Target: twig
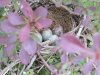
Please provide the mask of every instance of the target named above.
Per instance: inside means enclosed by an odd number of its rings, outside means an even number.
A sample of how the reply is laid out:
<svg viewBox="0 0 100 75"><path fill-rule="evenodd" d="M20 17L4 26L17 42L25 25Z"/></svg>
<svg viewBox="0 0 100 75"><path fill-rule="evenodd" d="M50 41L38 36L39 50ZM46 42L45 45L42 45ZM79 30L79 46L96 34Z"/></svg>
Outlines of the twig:
<svg viewBox="0 0 100 75"><path fill-rule="evenodd" d="M72 12L67 6L61 5L61 7L62 7L68 11L69 11L70 14L73 14L73 10Z"/></svg>
<svg viewBox="0 0 100 75"><path fill-rule="evenodd" d="M79 27L78 25L77 27L73 29L70 31L68 32L70 33L74 33Z"/></svg>
<svg viewBox="0 0 100 75"><path fill-rule="evenodd" d="M49 54L51 52L49 51L40 51L41 54Z"/></svg>
<svg viewBox="0 0 100 75"><path fill-rule="evenodd" d="M39 71L46 65L42 65L42 66L37 72L37 73L41 72ZM52 56L50 56L46 62L48 62Z"/></svg>
<svg viewBox="0 0 100 75"><path fill-rule="evenodd" d="M44 48L48 48L51 49L55 47L56 46L50 46L46 45L45 47L44 45Z"/></svg>
<svg viewBox="0 0 100 75"><path fill-rule="evenodd" d="M65 9L71 13L72 15L73 12L66 6L62 5L62 0L61 1L59 7L61 7ZM55 0L51 0L56 6L57 2L56 0ZM58 1L59 1L60 0L58 0Z"/></svg>
<svg viewBox="0 0 100 75"><path fill-rule="evenodd" d="M0 72L0 75L4 75L13 67L19 63L20 63L20 60L18 58L17 60L13 62Z"/></svg>
<svg viewBox="0 0 100 75"><path fill-rule="evenodd" d="M22 75L23 71L24 71L26 66L24 65L19 75Z"/></svg>
<svg viewBox="0 0 100 75"><path fill-rule="evenodd" d="M80 28L77 34L77 37L80 37L82 31L85 26L80 24ZM84 21L85 20L87 15L84 15L83 20Z"/></svg>
<svg viewBox="0 0 100 75"><path fill-rule="evenodd" d="M50 67L41 55L39 51L37 53L39 57L42 61L43 63L48 69L49 70L50 70L52 74L53 72Z"/></svg>
<svg viewBox="0 0 100 75"><path fill-rule="evenodd" d="M85 26L81 26L79 29L78 34L77 32L77 37L80 37L82 31L84 27Z"/></svg>
<svg viewBox="0 0 100 75"><path fill-rule="evenodd" d="M34 55L30 63L26 68L26 70L30 69L34 62L37 56L38 55Z"/></svg>

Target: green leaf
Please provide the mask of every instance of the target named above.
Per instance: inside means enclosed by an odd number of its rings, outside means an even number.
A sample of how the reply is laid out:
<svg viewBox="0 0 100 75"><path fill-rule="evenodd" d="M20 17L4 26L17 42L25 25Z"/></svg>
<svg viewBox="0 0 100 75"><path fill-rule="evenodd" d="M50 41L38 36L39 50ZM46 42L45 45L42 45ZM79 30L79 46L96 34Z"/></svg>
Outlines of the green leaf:
<svg viewBox="0 0 100 75"><path fill-rule="evenodd" d="M4 49L2 45L0 45L0 62L7 62L8 59L4 56L4 54L3 49Z"/></svg>
<svg viewBox="0 0 100 75"><path fill-rule="evenodd" d="M1 45L0 47L0 62L2 60L3 56L3 49Z"/></svg>
<svg viewBox="0 0 100 75"><path fill-rule="evenodd" d="M27 73L22 75L34 75L34 73L32 69L30 69L26 72Z"/></svg>
<svg viewBox="0 0 100 75"><path fill-rule="evenodd" d="M12 3L16 12L17 11L20 9L20 4L19 6L18 0L12 0Z"/></svg>
<svg viewBox="0 0 100 75"><path fill-rule="evenodd" d="M51 75L49 71L48 70L43 68L39 73L39 75Z"/></svg>
<svg viewBox="0 0 100 75"><path fill-rule="evenodd" d="M2 7L0 7L0 19L5 12L4 8Z"/></svg>

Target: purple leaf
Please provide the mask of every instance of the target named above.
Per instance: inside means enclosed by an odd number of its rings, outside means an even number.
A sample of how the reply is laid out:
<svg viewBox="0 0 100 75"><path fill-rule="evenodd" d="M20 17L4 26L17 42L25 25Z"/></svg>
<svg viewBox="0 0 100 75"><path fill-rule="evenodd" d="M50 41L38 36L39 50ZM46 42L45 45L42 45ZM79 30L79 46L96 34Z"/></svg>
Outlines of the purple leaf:
<svg viewBox="0 0 100 75"><path fill-rule="evenodd" d="M50 27L51 23L52 25L52 20L51 19L43 18L39 20L38 19L38 23L37 21L35 25L38 29L42 30L41 29Z"/></svg>
<svg viewBox="0 0 100 75"><path fill-rule="evenodd" d="M50 68L52 73L52 75L59 75L57 73L57 69L53 66L55 65L50 64Z"/></svg>
<svg viewBox="0 0 100 75"><path fill-rule="evenodd" d="M24 22L22 18L17 14L19 13L14 13L12 12L8 14L8 19L11 24L17 26L15 25L19 25L24 24Z"/></svg>
<svg viewBox="0 0 100 75"><path fill-rule="evenodd" d="M22 63L25 65L29 64L30 60L30 56L29 55L26 51L21 49L19 53L19 57Z"/></svg>
<svg viewBox="0 0 100 75"><path fill-rule="evenodd" d="M88 8L91 9L89 10L96 11L96 7L94 6L92 6Z"/></svg>
<svg viewBox="0 0 100 75"><path fill-rule="evenodd" d="M77 15L81 15L83 10L81 7L76 7L73 13Z"/></svg>
<svg viewBox="0 0 100 75"><path fill-rule="evenodd" d="M9 44L4 48L4 52L5 56L10 57L12 57L14 54L15 44Z"/></svg>
<svg viewBox="0 0 100 75"><path fill-rule="evenodd" d="M0 44L4 44L2 45L7 44L8 40L7 36L6 35L2 36L0 34Z"/></svg>
<svg viewBox="0 0 100 75"><path fill-rule="evenodd" d="M80 55L78 56L77 56L74 58L72 62L74 65L78 64L83 60L84 56L85 55Z"/></svg>
<svg viewBox="0 0 100 75"><path fill-rule="evenodd" d="M9 40L8 43L15 43L17 40L17 36L13 34L14 35L9 34L8 37Z"/></svg>
<svg viewBox="0 0 100 75"><path fill-rule="evenodd" d="M100 66L99 64L96 68L96 75L100 75Z"/></svg>
<svg viewBox="0 0 100 75"><path fill-rule="evenodd" d="M30 55L34 55L36 53L37 49L37 44L34 40L30 38L31 39L28 39L22 42L22 48Z"/></svg>
<svg viewBox="0 0 100 75"><path fill-rule="evenodd" d="M11 0L0 0L0 7L4 7L11 3Z"/></svg>
<svg viewBox="0 0 100 75"><path fill-rule="evenodd" d="M61 60L62 64L63 64L67 63L68 59L67 55L64 53L61 55Z"/></svg>
<svg viewBox="0 0 100 75"><path fill-rule="evenodd" d="M32 22L34 18L34 14L32 13L34 13L32 9L28 3L28 2L25 1L27 0L20 0L21 6L21 10L25 16L29 19L30 22Z"/></svg>
<svg viewBox="0 0 100 75"><path fill-rule="evenodd" d="M87 27L91 24L91 17L87 15L86 14L81 22L81 25Z"/></svg>
<svg viewBox="0 0 100 75"><path fill-rule="evenodd" d="M29 39L30 35L30 29L29 25L25 25L20 31L19 34L19 38L20 42L22 42L28 39Z"/></svg>
<svg viewBox="0 0 100 75"><path fill-rule="evenodd" d="M41 6L39 7L35 10L35 15L36 13L37 17L43 18L47 17L47 13L48 13L47 9Z"/></svg>
<svg viewBox="0 0 100 75"><path fill-rule="evenodd" d="M94 51L95 56L94 57L97 61L100 60L100 33L95 33L93 36L93 41L94 43L91 49L92 50Z"/></svg>
<svg viewBox="0 0 100 75"><path fill-rule="evenodd" d="M82 71L85 75L91 72L93 67L92 63L94 63L92 61L88 61L84 66L82 69Z"/></svg>
<svg viewBox="0 0 100 75"><path fill-rule="evenodd" d="M100 53L100 33L95 33L93 36L93 40L94 44L93 45L95 50L99 51Z"/></svg>
<svg viewBox="0 0 100 75"><path fill-rule="evenodd" d="M63 48L65 51L73 53L74 52L78 52L82 50L87 50L85 48L78 38L77 38L73 35L69 34L65 34L62 36L61 37L58 41L59 42L57 42L59 46Z"/></svg>
<svg viewBox="0 0 100 75"><path fill-rule="evenodd" d="M4 20L1 24L1 30L6 33L11 33L17 31L17 28L12 25L8 20Z"/></svg>

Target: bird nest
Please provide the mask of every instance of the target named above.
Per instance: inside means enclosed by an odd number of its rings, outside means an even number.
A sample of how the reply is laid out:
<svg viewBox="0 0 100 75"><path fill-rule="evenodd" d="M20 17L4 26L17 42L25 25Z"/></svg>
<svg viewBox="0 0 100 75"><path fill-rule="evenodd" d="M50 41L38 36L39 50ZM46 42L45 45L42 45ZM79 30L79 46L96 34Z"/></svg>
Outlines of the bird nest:
<svg viewBox="0 0 100 75"><path fill-rule="evenodd" d="M51 19L53 22L51 26L50 25L50 29L54 32L52 33L57 34L59 35L61 32L65 33L70 31L74 29L78 24L79 20L79 16L74 15L70 13L71 12L67 10L65 5L64 7L60 6L62 7L57 7L53 4L49 5L49 4L44 5L46 4L35 3L37 4L32 4L34 5L33 9L34 9L40 6L43 6L48 8L48 16L47 17ZM76 21L77 16L78 18ZM58 33L55 33L56 32Z"/></svg>
<svg viewBox="0 0 100 75"><path fill-rule="evenodd" d="M50 30L57 30L58 27L61 27L62 28L64 33L71 31L75 25L75 20L74 20L72 15L71 15L69 11L62 7L61 7L52 6L48 7L48 16L51 20L52 19L53 22L50 28L52 29Z"/></svg>

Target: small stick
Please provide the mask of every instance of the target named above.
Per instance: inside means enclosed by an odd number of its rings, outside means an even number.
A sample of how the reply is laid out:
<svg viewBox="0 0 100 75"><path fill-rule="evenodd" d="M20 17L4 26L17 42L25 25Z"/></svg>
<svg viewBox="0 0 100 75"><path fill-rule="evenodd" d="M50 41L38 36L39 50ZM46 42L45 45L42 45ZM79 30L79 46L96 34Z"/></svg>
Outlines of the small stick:
<svg viewBox="0 0 100 75"><path fill-rule="evenodd" d="M80 37L82 31L84 27L85 26L81 26L79 29L78 34L77 32L77 37Z"/></svg>
<svg viewBox="0 0 100 75"><path fill-rule="evenodd" d="M39 73L40 71L44 66L43 64L42 67L36 72ZM50 56L46 62L48 62L52 56Z"/></svg>
<svg viewBox="0 0 100 75"><path fill-rule="evenodd" d="M74 33L79 27L78 25L77 27L70 31L68 32L70 33Z"/></svg>
<svg viewBox="0 0 100 75"><path fill-rule="evenodd" d="M59 7L61 7L65 9L71 13L72 14L74 12L72 11L66 6L62 5L62 0L61 1ZM51 0L56 6L57 2L56 0L55 0ZM59 1L60 0L58 0L58 1Z"/></svg>
<svg viewBox="0 0 100 75"><path fill-rule="evenodd" d="M37 53L39 57L43 62L43 63L48 69L49 70L50 70L52 74L53 72L48 64L44 59L39 52L39 50Z"/></svg>
<svg viewBox="0 0 100 75"><path fill-rule="evenodd" d="M67 6L61 5L61 7L62 7L68 11L69 11L70 14L73 14L73 10L72 12Z"/></svg>
<svg viewBox="0 0 100 75"><path fill-rule="evenodd" d="M0 72L0 75L5 75L10 69L16 65L21 62L18 58L17 60L13 62L5 68Z"/></svg>
<svg viewBox="0 0 100 75"><path fill-rule="evenodd" d="M26 70L30 69L34 62L37 56L38 55L34 55L30 63L26 68Z"/></svg>
<svg viewBox="0 0 100 75"><path fill-rule="evenodd" d="M26 66L24 65L19 75L22 75L23 71L24 71Z"/></svg>

